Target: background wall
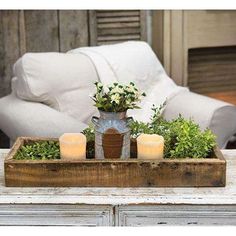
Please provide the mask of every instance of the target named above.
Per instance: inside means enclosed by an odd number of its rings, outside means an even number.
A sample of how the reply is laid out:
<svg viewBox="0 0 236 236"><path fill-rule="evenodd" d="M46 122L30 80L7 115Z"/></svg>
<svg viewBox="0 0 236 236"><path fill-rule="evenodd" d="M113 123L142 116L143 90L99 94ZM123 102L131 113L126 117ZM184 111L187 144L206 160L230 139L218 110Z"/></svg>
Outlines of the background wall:
<svg viewBox="0 0 236 236"><path fill-rule="evenodd" d="M1 11L0 14L0 97L7 95L10 91L10 81L12 77L12 66L18 58L26 52L66 51L72 47L84 46L89 44L88 19L88 11L15 11L11 11Z"/></svg>
<svg viewBox="0 0 236 236"><path fill-rule="evenodd" d="M131 11L125 10L121 11L117 10L99 11L88 11L84 10L66 11L51 10L41 11L35 10L33 11L14 10L10 11L0 11L0 97L4 96L10 93L10 81L12 77L12 66L18 58L27 52L65 52L73 48L90 45L97 45L113 43L129 40L147 40L147 16L146 11L133 10Z"/></svg>
<svg viewBox="0 0 236 236"><path fill-rule="evenodd" d="M193 91L199 93L229 102L236 105L236 11L228 10L160 10L153 12L152 26L153 30L152 34L153 38L153 48L161 61L170 77L174 79L177 84L187 86Z"/></svg>

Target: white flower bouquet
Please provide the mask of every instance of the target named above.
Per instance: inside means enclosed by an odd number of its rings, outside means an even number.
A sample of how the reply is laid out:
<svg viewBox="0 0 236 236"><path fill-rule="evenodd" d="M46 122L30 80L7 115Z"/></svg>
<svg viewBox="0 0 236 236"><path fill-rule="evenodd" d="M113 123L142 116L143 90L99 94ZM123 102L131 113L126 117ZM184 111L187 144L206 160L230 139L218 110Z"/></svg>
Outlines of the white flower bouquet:
<svg viewBox="0 0 236 236"><path fill-rule="evenodd" d="M128 110L129 109L136 109L141 108L136 104L138 104L143 96L146 96L145 93L142 93L138 90L133 82L131 82L127 85L125 85L117 83L113 83L113 84L109 86L105 86L101 83L99 82L95 82L96 90L95 94L91 97L95 103L95 105L99 110L107 112L123 112Z"/></svg>

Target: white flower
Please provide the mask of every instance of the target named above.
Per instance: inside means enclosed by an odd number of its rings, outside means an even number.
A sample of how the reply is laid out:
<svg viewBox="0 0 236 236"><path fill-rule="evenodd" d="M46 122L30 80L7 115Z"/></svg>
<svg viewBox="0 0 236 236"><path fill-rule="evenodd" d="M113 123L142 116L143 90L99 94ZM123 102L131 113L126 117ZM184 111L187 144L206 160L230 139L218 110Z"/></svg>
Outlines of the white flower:
<svg viewBox="0 0 236 236"><path fill-rule="evenodd" d="M129 100L127 100L124 102L128 105L132 104L131 103L131 101Z"/></svg>
<svg viewBox="0 0 236 236"><path fill-rule="evenodd" d="M142 94L140 93L142 92L136 91L135 92L135 97L137 100L140 99Z"/></svg>
<svg viewBox="0 0 236 236"><path fill-rule="evenodd" d="M95 97L98 101L99 100L101 96L99 95L101 94L96 94Z"/></svg>
<svg viewBox="0 0 236 236"><path fill-rule="evenodd" d="M111 94L116 94L116 93L120 94L124 93L124 89L117 86L115 87L111 90Z"/></svg>
<svg viewBox="0 0 236 236"><path fill-rule="evenodd" d="M98 108L111 111L111 110L118 111L128 109L132 109L137 106L135 105L140 101L142 96L143 96L136 87L134 83L131 82L129 85L120 84L118 83L114 83L110 85L104 85L100 82L95 82L96 88L96 92L95 92L93 97L91 97L95 102L95 106L99 107Z"/></svg>
<svg viewBox="0 0 236 236"><path fill-rule="evenodd" d="M120 100L119 102L120 96L120 95L116 93L116 94L111 95L111 101L117 103L115 104L119 104Z"/></svg>
<svg viewBox="0 0 236 236"><path fill-rule="evenodd" d="M104 93L108 93L109 91L109 89L106 85L103 89Z"/></svg>

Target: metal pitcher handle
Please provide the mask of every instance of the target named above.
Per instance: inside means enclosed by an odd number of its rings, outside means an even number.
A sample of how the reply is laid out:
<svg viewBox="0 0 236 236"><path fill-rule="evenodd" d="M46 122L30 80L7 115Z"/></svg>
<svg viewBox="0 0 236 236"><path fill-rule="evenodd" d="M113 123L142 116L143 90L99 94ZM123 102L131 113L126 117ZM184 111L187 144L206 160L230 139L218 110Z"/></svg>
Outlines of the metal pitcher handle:
<svg viewBox="0 0 236 236"><path fill-rule="evenodd" d="M99 126L98 122L99 118L95 116L93 116L91 120L93 124Z"/></svg>
<svg viewBox="0 0 236 236"><path fill-rule="evenodd" d="M127 117L126 120L128 124L132 122L133 121L133 117Z"/></svg>

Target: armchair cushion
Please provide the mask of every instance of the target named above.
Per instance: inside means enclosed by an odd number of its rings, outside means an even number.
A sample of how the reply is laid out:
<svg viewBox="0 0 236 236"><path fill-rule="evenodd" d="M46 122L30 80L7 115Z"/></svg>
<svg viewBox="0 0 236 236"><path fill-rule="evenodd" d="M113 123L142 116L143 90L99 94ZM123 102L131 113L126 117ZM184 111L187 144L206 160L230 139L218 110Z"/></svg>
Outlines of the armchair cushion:
<svg viewBox="0 0 236 236"><path fill-rule="evenodd" d="M165 118L169 120L178 117L179 114L186 118L191 118L200 125L201 128L204 129L208 127L214 132L217 138L218 145L222 148L224 148L229 140L236 132L236 107L231 104L227 103L214 99L201 95L191 92L183 92L176 95L176 96L169 100L163 114Z"/></svg>
<svg viewBox="0 0 236 236"><path fill-rule="evenodd" d="M95 69L89 58L82 54L49 53L26 53L14 64L14 73L16 77L15 82L11 84L13 90L19 98L31 101L44 103L57 110L72 116L83 122L87 122L91 116L95 111L92 101L89 96L94 90L93 82L97 80L97 74Z"/></svg>
<svg viewBox="0 0 236 236"><path fill-rule="evenodd" d="M62 134L68 132L81 132L87 125L67 115L53 109L48 106L41 103L24 101L16 98L14 94L10 95L0 99L0 129L13 141L20 136L26 136L49 137L58 137Z"/></svg>

